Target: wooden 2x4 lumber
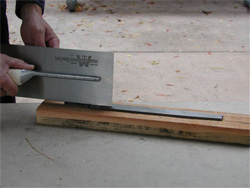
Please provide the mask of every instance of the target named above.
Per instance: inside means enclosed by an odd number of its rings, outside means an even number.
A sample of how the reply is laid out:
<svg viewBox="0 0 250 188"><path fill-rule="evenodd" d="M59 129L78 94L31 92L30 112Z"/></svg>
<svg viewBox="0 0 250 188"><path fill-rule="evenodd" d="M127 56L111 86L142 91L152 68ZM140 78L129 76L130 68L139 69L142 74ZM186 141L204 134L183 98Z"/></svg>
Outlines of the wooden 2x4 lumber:
<svg viewBox="0 0 250 188"><path fill-rule="evenodd" d="M70 127L80 127L84 128L108 131L124 132L141 134L161 136L208 141L217 142L237 144L248 145L250 144L250 117L247 115L228 113L218 112L213 112L194 110L189 110L198 112L216 114L220 114L224 116L223 121L205 120L169 117L156 115L137 114L135 113L119 112L103 110L90 109L81 105L77 105L57 103L49 103L43 102L37 109L37 123L42 124L54 125ZM174 109L177 110L186 110L188 109Z"/></svg>

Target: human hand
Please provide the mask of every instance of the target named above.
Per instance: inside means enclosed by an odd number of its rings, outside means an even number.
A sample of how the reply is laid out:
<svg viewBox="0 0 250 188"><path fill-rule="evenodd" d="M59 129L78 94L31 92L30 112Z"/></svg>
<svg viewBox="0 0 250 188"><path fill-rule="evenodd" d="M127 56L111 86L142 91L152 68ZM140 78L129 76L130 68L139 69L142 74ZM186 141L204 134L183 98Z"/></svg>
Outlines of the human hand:
<svg viewBox="0 0 250 188"><path fill-rule="evenodd" d="M20 69L32 70L34 69L34 65L30 65L19 59L13 58L6 55L0 53L0 90L1 88L0 95L1 97L7 95L13 96L17 95L18 91L18 87L17 86L11 79L8 74L8 70L11 68Z"/></svg>
<svg viewBox="0 0 250 188"><path fill-rule="evenodd" d="M41 7L35 4L30 3L25 5L21 8L21 18L22 16L21 34L22 38L25 45L36 46L38 46L58 48L60 43L59 39L54 32L47 22L43 19L42 15L42 11Z"/></svg>

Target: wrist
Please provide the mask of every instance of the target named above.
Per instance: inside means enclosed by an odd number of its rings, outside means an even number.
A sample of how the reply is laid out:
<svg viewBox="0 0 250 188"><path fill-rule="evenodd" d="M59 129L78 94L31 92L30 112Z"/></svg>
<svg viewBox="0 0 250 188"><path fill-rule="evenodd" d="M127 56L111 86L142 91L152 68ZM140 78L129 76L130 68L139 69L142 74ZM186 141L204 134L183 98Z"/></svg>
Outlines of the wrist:
<svg viewBox="0 0 250 188"><path fill-rule="evenodd" d="M35 15L39 15L42 16L42 9L39 5L31 3L27 3L29 4L26 4L21 7L21 11L20 11L22 19L23 20L31 17Z"/></svg>

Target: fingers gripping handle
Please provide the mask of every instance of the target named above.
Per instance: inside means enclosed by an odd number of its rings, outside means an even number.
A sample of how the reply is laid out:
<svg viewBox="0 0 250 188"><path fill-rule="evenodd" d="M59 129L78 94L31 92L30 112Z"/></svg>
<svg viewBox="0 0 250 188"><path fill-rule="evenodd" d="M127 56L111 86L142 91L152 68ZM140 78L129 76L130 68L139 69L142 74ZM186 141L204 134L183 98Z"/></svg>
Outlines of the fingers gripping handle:
<svg viewBox="0 0 250 188"><path fill-rule="evenodd" d="M16 85L22 85L21 78L21 71L23 70L16 69L12 69L8 71L8 74L12 80Z"/></svg>
<svg viewBox="0 0 250 188"><path fill-rule="evenodd" d="M8 72L8 74L12 80L16 85L21 85L29 80L34 76L35 76L35 73L32 71L17 69L10 69Z"/></svg>

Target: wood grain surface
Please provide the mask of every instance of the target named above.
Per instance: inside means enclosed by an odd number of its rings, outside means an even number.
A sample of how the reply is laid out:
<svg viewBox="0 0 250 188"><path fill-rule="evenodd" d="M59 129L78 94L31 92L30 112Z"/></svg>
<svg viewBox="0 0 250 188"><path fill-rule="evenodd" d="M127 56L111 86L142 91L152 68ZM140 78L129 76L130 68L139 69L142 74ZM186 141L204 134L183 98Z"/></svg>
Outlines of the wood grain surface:
<svg viewBox="0 0 250 188"><path fill-rule="evenodd" d="M245 115L228 113L211 112L196 110L189 110L190 111L205 112L215 114L220 114L224 116L223 121L203 120L182 118L178 118L154 115L150 115L130 113L101 110L91 109L81 105L57 103L51 102L43 102L37 109L37 123L42 124L54 125L70 127L77 127L100 130L109 131L124 132L159 136L174 137L178 138L200 140L216 142L249 145L250 139L250 122L249 116ZM170 108L177 110L186 110L188 109L182 109Z"/></svg>

